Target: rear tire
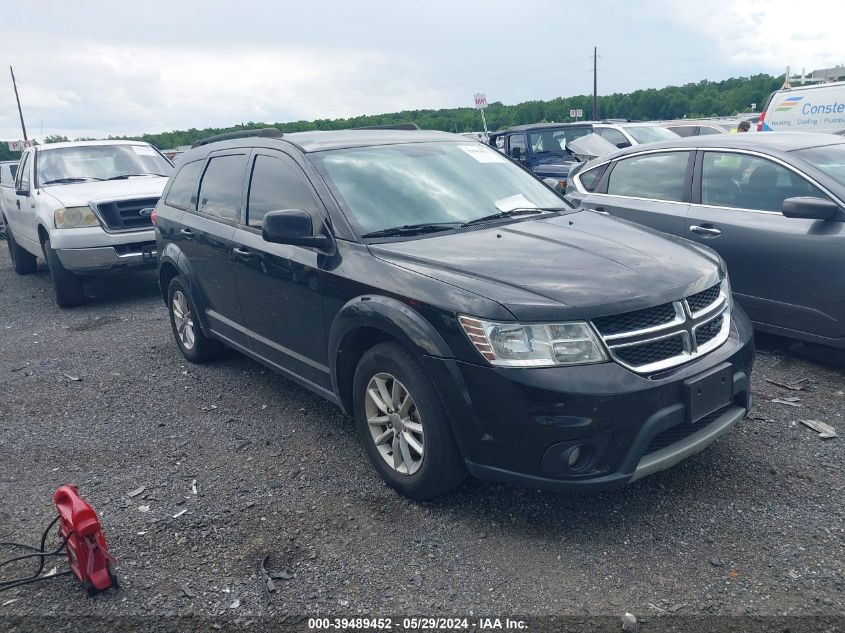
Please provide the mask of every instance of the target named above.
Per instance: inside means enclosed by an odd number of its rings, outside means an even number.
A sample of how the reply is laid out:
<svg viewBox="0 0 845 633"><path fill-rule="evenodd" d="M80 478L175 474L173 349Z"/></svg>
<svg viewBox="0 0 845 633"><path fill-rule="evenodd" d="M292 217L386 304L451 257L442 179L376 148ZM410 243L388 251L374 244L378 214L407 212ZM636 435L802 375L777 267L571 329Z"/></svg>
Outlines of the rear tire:
<svg viewBox="0 0 845 633"><path fill-rule="evenodd" d="M224 350L223 344L218 340L205 336L198 321L196 308L188 290L188 285L181 276L177 275L171 281L168 288L168 309L171 326L177 345L185 358L191 363L202 363L220 358Z"/></svg>
<svg viewBox="0 0 845 633"><path fill-rule="evenodd" d="M44 252L54 285L56 301L60 308L69 308L81 305L85 302L82 278L64 267L55 251L51 247L49 237L43 243Z"/></svg>
<svg viewBox="0 0 845 633"><path fill-rule="evenodd" d="M34 273L37 269L37 260L36 256L23 249L15 240L10 228L7 223L5 226L6 238L11 260L16 273L20 275L25 275Z"/></svg>
<svg viewBox="0 0 845 633"><path fill-rule="evenodd" d="M466 479L467 472L453 435L445 410L433 382L415 356L400 344L389 342L374 346L363 355L357 367L353 382L354 409L358 430L371 462L387 484L404 495L416 500L428 500L454 490Z"/></svg>

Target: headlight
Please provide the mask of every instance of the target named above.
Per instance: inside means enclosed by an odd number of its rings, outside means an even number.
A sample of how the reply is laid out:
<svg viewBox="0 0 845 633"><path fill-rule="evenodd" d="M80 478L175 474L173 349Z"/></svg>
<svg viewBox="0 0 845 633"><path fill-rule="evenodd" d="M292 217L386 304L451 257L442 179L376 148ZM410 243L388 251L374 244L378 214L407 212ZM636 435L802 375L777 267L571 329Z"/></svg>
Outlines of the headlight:
<svg viewBox="0 0 845 633"><path fill-rule="evenodd" d="M571 322L540 324L496 323L461 315L458 320L464 331L479 353L492 365L534 367L596 363L608 360L602 347L590 326L583 322Z"/></svg>
<svg viewBox="0 0 845 633"><path fill-rule="evenodd" d="M56 228L61 229L78 228L95 226L99 226L99 221L96 215L91 208L87 207L73 207L58 209L54 212L54 220Z"/></svg>

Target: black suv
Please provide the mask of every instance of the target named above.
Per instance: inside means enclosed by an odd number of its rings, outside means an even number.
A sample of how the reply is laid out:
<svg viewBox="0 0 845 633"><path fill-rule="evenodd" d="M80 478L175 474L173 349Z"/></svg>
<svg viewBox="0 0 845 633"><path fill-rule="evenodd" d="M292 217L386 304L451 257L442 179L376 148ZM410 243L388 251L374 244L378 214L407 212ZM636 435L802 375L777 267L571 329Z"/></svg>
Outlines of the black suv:
<svg viewBox="0 0 845 633"><path fill-rule="evenodd" d="M714 441L747 413L750 401L750 373L754 354L750 321L732 302L724 262L710 249L590 212L577 211L532 174L493 149L452 134L425 131L349 130L210 139L183 155L155 211L161 285L177 343L188 361L205 362L227 345L279 371L353 414L371 461L389 485L415 499L431 498L457 486L467 474L554 490L604 488L621 485L670 466Z"/></svg>

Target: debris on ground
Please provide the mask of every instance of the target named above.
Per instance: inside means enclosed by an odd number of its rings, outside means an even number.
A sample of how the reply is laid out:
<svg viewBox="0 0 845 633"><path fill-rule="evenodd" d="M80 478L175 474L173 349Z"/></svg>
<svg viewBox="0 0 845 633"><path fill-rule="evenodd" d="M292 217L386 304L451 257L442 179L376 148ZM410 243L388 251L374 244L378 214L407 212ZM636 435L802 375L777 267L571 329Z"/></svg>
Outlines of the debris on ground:
<svg viewBox="0 0 845 633"><path fill-rule="evenodd" d="M69 374L65 373L64 376L70 380L74 382L78 382L82 380L82 378Z"/></svg>
<svg viewBox="0 0 845 633"><path fill-rule="evenodd" d="M801 419L800 422L809 428L817 432L820 439L829 439L836 438L837 434L833 426L817 420L813 420Z"/></svg>
<svg viewBox="0 0 845 633"><path fill-rule="evenodd" d="M175 519L178 518L183 515L187 512L187 509L182 509L182 510L173 515L174 520Z"/></svg>
<svg viewBox="0 0 845 633"><path fill-rule="evenodd" d="M625 613L622 617L622 630L628 633L638 633L638 622L636 616L630 613Z"/></svg>
<svg viewBox="0 0 845 633"><path fill-rule="evenodd" d="M191 489L193 494L196 495L198 494L197 487L197 481L198 480L194 479L191 484Z"/></svg>
<svg viewBox="0 0 845 633"><path fill-rule="evenodd" d="M133 490L126 493L126 497L133 498L142 494L146 490L146 486L141 486Z"/></svg>
<svg viewBox="0 0 845 633"><path fill-rule="evenodd" d="M796 381L790 384L781 382L766 378L766 382L785 389L793 391L799 391L804 390L808 385L811 379L807 378L803 378ZM801 384L806 383L808 384Z"/></svg>
<svg viewBox="0 0 845 633"><path fill-rule="evenodd" d="M182 585L180 588L183 594L187 597L191 599L195 598L196 596L196 592L194 592L191 588L186 585Z"/></svg>
<svg viewBox="0 0 845 633"><path fill-rule="evenodd" d="M800 398L796 397L790 397L788 398L777 398L770 400L774 403L782 404L794 407L800 407L803 405L799 404Z"/></svg>

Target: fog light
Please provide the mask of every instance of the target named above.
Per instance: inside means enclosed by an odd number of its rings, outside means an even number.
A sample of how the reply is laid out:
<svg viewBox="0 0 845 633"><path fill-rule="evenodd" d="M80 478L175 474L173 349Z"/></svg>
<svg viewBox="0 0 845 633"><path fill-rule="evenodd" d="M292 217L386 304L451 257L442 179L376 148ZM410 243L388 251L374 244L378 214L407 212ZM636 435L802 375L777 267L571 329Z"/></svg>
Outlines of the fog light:
<svg viewBox="0 0 845 633"><path fill-rule="evenodd" d="M580 445L574 447L569 453L567 460L567 463L570 468L574 468L580 459L582 454L582 450Z"/></svg>

